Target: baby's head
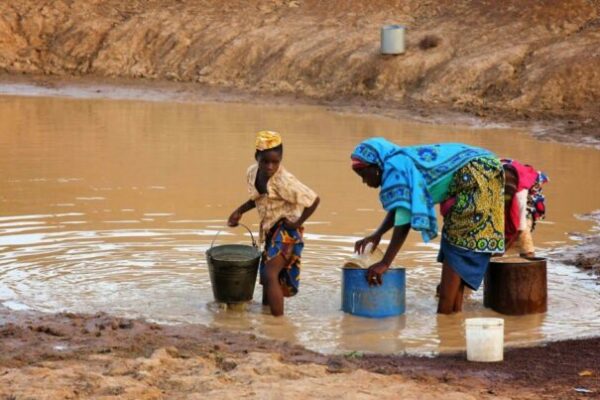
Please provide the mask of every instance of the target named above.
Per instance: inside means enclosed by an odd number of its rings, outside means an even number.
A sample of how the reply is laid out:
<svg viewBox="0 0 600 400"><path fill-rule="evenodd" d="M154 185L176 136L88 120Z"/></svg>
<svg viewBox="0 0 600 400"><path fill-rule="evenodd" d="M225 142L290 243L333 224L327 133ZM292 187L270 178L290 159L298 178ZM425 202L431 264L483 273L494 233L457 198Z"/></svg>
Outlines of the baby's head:
<svg viewBox="0 0 600 400"><path fill-rule="evenodd" d="M282 160L283 148L281 137L277 132L269 131L259 131L256 136L256 147L255 158L258 163L259 170L267 174L268 177L273 176L277 171Z"/></svg>

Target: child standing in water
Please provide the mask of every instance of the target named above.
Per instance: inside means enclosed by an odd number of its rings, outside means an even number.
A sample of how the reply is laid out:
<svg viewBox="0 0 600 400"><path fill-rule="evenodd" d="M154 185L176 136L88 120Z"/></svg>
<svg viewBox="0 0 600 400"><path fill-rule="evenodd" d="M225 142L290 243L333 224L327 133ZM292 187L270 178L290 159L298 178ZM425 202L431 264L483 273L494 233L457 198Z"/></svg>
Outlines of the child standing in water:
<svg viewBox="0 0 600 400"><path fill-rule="evenodd" d="M257 163L250 166L247 172L247 183L250 199L235 210L228 219L228 226L237 226L243 214L256 207L260 218L260 242L265 244L260 266L260 282L263 286L263 305L268 305L273 316L281 316L284 312L284 298L293 296L298 293L301 255L303 247L303 224L315 211L319 203L319 198L316 193L302 183L281 165L283 149L281 136L277 132L263 131L257 133L255 158Z"/></svg>
<svg viewBox="0 0 600 400"><path fill-rule="evenodd" d="M529 257L535 256L535 249L531 233L534 229L536 221L545 217L545 198L542 193L542 185L548 181L547 176L540 171L535 170L532 166L520 163L516 160L504 159L502 161L505 174L505 235L506 249L510 248L516 243L518 251L520 256Z"/></svg>

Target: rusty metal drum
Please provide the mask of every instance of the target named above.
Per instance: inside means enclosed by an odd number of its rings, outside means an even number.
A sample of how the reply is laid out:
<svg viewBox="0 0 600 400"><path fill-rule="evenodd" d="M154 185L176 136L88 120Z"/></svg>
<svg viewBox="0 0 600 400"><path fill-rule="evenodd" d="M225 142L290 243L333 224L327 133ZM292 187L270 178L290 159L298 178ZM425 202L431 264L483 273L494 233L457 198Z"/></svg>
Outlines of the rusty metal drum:
<svg viewBox="0 0 600 400"><path fill-rule="evenodd" d="M547 312L547 274L546 259L537 257L530 258L512 257L492 258L484 282L484 306L502 314L511 315L521 315Z"/></svg>

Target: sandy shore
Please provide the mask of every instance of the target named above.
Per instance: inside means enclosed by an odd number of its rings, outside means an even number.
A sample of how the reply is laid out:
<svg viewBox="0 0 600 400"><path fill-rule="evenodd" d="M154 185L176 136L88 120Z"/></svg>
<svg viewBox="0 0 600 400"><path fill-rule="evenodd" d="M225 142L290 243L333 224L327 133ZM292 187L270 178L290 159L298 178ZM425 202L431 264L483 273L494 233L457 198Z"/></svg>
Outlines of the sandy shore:
<svg viewBox="0 0 600 400"><path fill-rule="evenodd" d="M205 399L209 398L294 399L316 398L393 399L487 399L592 398L600 394L600 338L553 343L539 347L508 350L502 363L468 363L463 354L447 355L434 358L353 354L324 356L287 343L261 339L255 336L193 325L163 326L139 320L116 318L105 314L85 315L66 313L50 315L12 311L0 308L0 399L78 399L101 398L136 399Z"/></svg>

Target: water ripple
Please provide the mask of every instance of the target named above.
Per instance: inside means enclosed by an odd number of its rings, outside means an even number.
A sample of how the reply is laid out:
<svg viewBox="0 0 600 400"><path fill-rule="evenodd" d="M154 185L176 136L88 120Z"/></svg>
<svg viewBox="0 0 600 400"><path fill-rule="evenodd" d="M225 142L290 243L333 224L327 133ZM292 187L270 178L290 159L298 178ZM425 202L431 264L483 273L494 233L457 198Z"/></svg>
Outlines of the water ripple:
<svg viewBox="0 0 600 400"><path fill-rule="evenodd" d="M67 224L79 223L84 229L90 221L71 219L84 214L62 214L0 217L0 301L17 308L56 311L66 309L88 312L103 310L169 322L199 322L232 328L239 326L262 335L280 331L311 348L323 351L361 350L366 351L433 353L442 350L454 350L464 347L463 332L464 317L497 315L483 308L481 292L471 294L465 304L465 314L444 319L435 315L436 301L434 290L441 274L436 261L438 244L418 245L402 253L397 262L407 266L407 314L399 319L371 320L343 314L340 310L342 265L353 252L353 243L358 237L314 233L306 235L308 244L304 253L301 295L288 301L289 321L285 328L269 326L270 317L264 315L258 305L237 315L235 322L229 313L215 312L211 306L212 294L204 253L221 227L212 224L215 220L175 220L167 222L187 227L178 229L127 229L128 220L114 221L116 229L96 230L91 229L69 230ZM595 286L582 284L581 275L565 265L551 264L549 268L549 312L543 316L505 317L507 343L519 344L542 340L593 335L600 327L600 306ZM248 234L221 233L225 242L245 241ZM27 228L37 229L36 233L22 233ZM254 298L260 299L259 287Z"/></svg>

